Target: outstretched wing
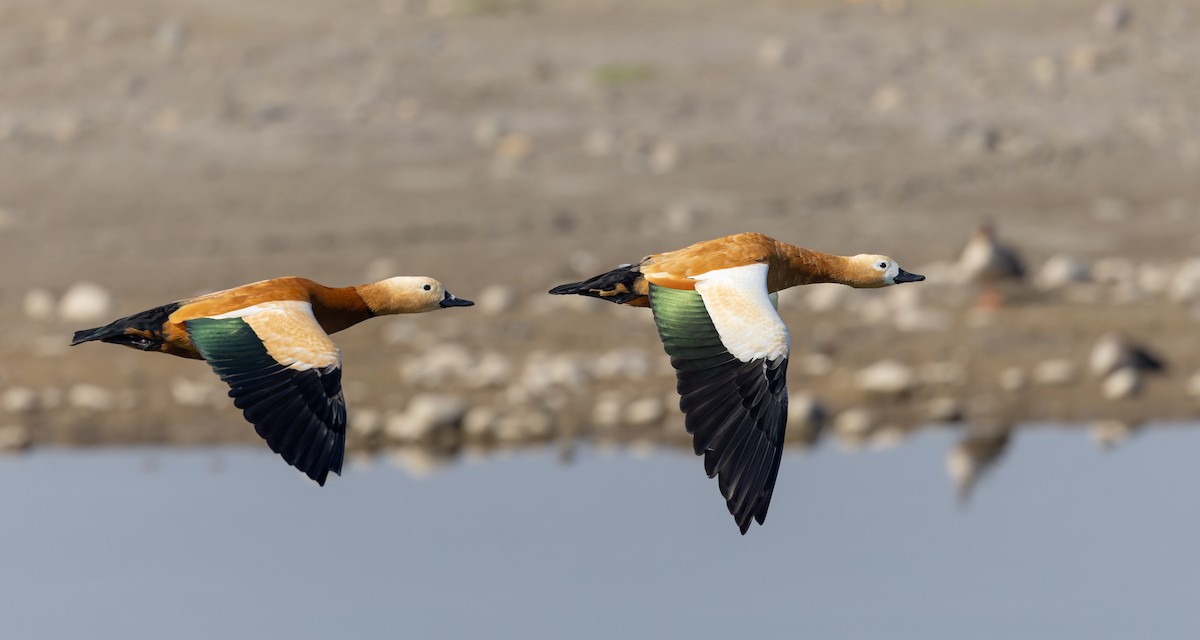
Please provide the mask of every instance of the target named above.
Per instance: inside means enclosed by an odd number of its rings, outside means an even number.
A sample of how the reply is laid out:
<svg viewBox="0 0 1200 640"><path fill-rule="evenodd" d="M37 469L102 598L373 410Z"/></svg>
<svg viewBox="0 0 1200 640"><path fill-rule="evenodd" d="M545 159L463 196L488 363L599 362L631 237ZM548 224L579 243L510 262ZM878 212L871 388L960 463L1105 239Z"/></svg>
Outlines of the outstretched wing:
<svg viewBox="0 0 1200 640"><path fill-rule="evenodd" d="M230 397L272 449L289 463L323 486L330 471L340 474L345 448L346 412L341 385L340 352L316 321L309 303L296 301L278 301L256 305L225 314L186 321L187 330L195 347L212 368L230 387Z"/></svg>
<svg viewBox="0 0 1200 640"><path fill-rule="evenodd" d="M660 337L677 373L677 387L688 433L693 434L695 454L704 456L708 477L718 476L719 487L743 535L753 519L764 522L779 469L787 419L786 371L789 343L788 331L773 306L775 298L767 294L765 263L714 271L698 276L695 292L650 285L650 300Z"/></svg>

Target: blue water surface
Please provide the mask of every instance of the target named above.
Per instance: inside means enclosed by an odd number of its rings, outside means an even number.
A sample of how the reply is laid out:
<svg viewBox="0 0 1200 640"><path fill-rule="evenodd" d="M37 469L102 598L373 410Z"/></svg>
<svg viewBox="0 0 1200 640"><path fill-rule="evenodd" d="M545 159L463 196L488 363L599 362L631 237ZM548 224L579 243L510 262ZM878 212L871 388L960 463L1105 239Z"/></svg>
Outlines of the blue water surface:
<svg viewBox="0 0 1200 640"><path fill-rule="evenodd" d="M381 460L367 468L352 468L322 489L303 479L264 449L180 449L48 450L0 460L0 628L6 638L719 638L1200 638L1200 499L1200 428L1159 428L1142 433L1113 453L1097 450L1078 430L1026 429L966 509L957 505L943 466L953 435L928 431L892 450L848 455L828 446L808 455L786 455L767 524L740 536L699 460L686 452L655 451L647 455L583 448L568 466L551 450L463 460L420 478Z"/></svg>

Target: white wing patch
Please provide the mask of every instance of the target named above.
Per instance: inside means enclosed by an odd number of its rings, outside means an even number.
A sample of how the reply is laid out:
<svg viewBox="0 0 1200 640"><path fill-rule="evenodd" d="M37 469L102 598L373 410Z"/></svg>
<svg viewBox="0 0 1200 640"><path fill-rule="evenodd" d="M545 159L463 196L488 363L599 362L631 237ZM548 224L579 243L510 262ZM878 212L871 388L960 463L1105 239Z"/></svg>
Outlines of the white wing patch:
<svg viewBox="0 0 1200 640"><path fill-rule="evenodd" d="M776 311L772 298L767 292L766 280L768 268L767 264L754 264L716 270L695 277L696 291L700 294L706 309L726 349L735 357L744 362L765 358L771 360L788 356L790 337L786 326Z"/></svg>
<svg viewBox="0 0 1200 640"><path fill-rule="evenodd" d="M299 301L271 301L208 317L215 319L241 318L251 327L271 356L281 364L295 370L301 371L335 364L340 366L340 352L316 320L310 303Z"/></svg>

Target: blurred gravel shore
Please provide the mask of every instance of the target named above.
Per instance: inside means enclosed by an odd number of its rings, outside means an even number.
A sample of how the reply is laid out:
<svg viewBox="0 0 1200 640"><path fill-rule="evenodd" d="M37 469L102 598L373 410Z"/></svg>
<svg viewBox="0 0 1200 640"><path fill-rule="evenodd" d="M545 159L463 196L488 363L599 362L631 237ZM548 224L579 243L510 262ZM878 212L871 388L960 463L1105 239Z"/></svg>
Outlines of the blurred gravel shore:
<svg viewBox="0 0 1200 640"><path fill-rule="evenodd" d="M673 377L648 311L543 295L553 285L695 241L751 229L829 253L888 253L928 282L872 292L817 285L783 293L781 311L792 330L792 442L800 447L829 430L845 447L891 443L919 426L1101 421L1103 437L1129 433L1144 421L1200 416L1200 64L1200 7L1185 2L837 1L752 2L481 0L109 2L13 0L0 5L0 271L0 449L53 444L251 442L256 440L205 365L101 344L67 348L72 331L186 296L289 273L340 286L401 274L431 274L477 308L375 320L335 336L343 352L353 449L417 444L443 451L561 440L688 443L672 393ZM972 230L986 218L1021 255L1031 277L1005 287L999 308L979 307L980 286L964 278L957 259ZM1145 348L1168 364L1161 373L1105 363L1113 342Z"/></svg>

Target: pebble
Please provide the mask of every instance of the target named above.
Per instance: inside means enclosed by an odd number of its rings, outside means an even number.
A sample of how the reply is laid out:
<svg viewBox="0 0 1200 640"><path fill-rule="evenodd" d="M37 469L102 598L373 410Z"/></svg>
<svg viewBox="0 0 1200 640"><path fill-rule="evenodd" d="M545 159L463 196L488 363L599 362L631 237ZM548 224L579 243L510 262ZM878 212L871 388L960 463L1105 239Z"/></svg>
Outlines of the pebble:
<svg viewBox="0 0 1200 640"><path fill-rule="evenodd" d="M759 44L756 53L756 60L759 66L765 69L772 69L784 67L792 61L792 48L789 42L781 37L768 37Z"/></svg>
<svg viewBox="0 0 1200 640"><path fill-rule="evenodd" d="M918 386L917 377L912 368L895 360L882 360L866 367L855 374L855 385L858 389L869 392L890 395L901 395L911 391Z"/></svg>
<svg viewBox="0 0 1200 640"><path fill-rule="evenodd" d="M1086 262L1079 258L1059 254L1051 257L1044 263L1034 278L1034 285L1043 290L1052 290L1062 288L1072 284L1087 282L1091 280L1090 270Z"/></svg>
<svg viewBox="0 0 1200 640"><path fill-rule="evenodd" d="M1200 371L1196 371L1188 380L1186 386L1186 394L1193 398L1200 399Z"/></svg>
<svg viewBox="0 0 1200 640"><path fill-rule="evenodd" d="M793 366L797 371L803 375L813 377L822 377L831 373L834 368L834 360L830 355L823 353L809 353L801 355L794 359Z"/></svg>
<svg viewBox="0 0 1200 640"><path fill-rule="evenodd" d="M624 419L627 424L635 426L644 426L656 424L662 421L665 415L665 410L662 399L651 396L637 399L628 404L624 412Z"/></svg>
<svg viewBox="0 0 1200 640"><path fill-rule="evenodd" d="M1146 263L1138 266L1136 274L1136 283L1139 288L1147 293L1156 294L1160 294L1165 293L1172 280L1172 273L1169 267L1162 265Z"/></svg>
<svg viewBox="0 0 1200 640"><path fill-rule="evenodd" d="M982 475L990 469L1003 455L1010 443L1010 431L1006 426L975 427L958 443L948 453L946 461L946 471L955 486L960 504L965 504L970 498L972 491Z"/></svg>
<svg viewBox="0 0 1200 640"><path fill-rule="evenodd" d="M906 101L907 96L904 90L894 85L884 85L875 91L871 98L871 108L878 113L883 114L891 113L901 108Z"/></svg>
<svg viewBox="0 0 1200 640"><path fill-rule="evenodd" d="M22 302L22 308L25 315L28 319L39 321L47 320L54 315L56 304L53 296L48 290L39 288L27 291Z"/></svg>
<svg viewBox="0 0 1200 640"><path fill-rule="evenodd" d="M32 435L30 429L24 425L16 424L0 427L0 452L15 452L27 450L32 446Z"/></svg>
<svg viewBox="0 0 1200 640"><path fill-rule="evenodd" d="M624 407L624 400L618 395L610 392L600 394L594 403L591 413L591 422L594 426L608 428L621 426Z"/></svg>
<svg viewBox="0 0 1200 640"><path fill-rule="evenodd" d="M855 450L860 448L876 425L876 418L870 410L863 408L852 408L843 411L836 416L832 426L834 435L840 445L849 450Z"/></svg>
<svg viewBox="0 0 1200 640"><path fill-rule="evenodd" d="M477 121L472 130L472 137L476 144L483 148L490 148L503 136L508 133L508 128L499 118L492 116L485 116Z"/></svg>
<svg viewBox="0 0 1200 640"><path fill-rule="evenodd" d="M1130 398L1139 394L1142 389L1142 373L1134 367L1122 367L1105 376L1102 386L1102 390L1105 397L1111 400Z"/></svg>
<svg viewBox="0 0 1200 640"><path fill-rule="evenodd" d="M918 369L918 378L921 384L929 385L960 386L965 381L966 372L961 363L953 361L937 361L922 364Z"/></svg>
<svg viewBox="0 0 1200 640"><path fill-rule="evenodd" d="M678 166L680 158L680 151L679 147L676 143L668 141L659 141L653 146L647 159L647 164L648 168L652 174L659 175L669 173L674 170Z"/></svg>
<svg viewBox="0 0 1200 640"><path fill-rule="evenodd" d="M1184 261L1171 279L1166 290L1168 298L1173 302L1180 304L1200 300L1200 258L1191 258Z"/></svg>
<svg viewBox="0 0 1200 640"><path fill-rule="evenodd" d="M553 435L553 422L550 416L540 410L522 410L522 411L505 415L500 418L495 427L495 434L498 439L509 441L517 441L535 439L544 439Z"/></svg>
<svg viewBox="0 0 1200 640"><path fill-rule="evenodd" d="M357 439L372 439L384 431L384 419L382 414L379 410L371 408L359 408L348 412L347 419L347 428Z"/></svg>
<svg viewBox="0 0 1200 640"><path fill-rule="evenodd" d="M401 379L407 384L431 387L442 386L452 381L465 378L471 371L474 364L474 359L470 350L463 346L455 344L436 345L423 354L410 356L400 364L399 371Z"/></svg>
<svg viewBox="0 0 1200 640"><path fill-rule="evenodd" d="M464 382L468 387L476 389L489 388L495 388L503 386L512 379L515 369L508 358L497 352L487 351L482 354L467 373Z"/></svg>
<svg viewBox="0 0 1200 640"><path fill-rule="evenodd" d="M112 409L114 404L113 393L108 390L92 384L81 383L73 385L68 391L66 397L68 405L74 408L92 411L107 411Z"/></svg>
<svg viewBox="0 0 1200 640"><path fill-rule="evenodd" d="M36 409L38 405L38 395L36 391L27 387L17 386L6 388L0 396L0 403L8 413L27 413Z"/></svg>
<svg viewBox="0 0 1200 640"><path fill-rule="evenodd" d="M1065 359L1049 359L1038 363L1033 370L1033 380L1039 384L1046 386L1061 386L1071 384L1076 380L1077 372L1075 364Z"/></svg>
<svg viewBox="0 0 1200 640"><path fill-rule="evenodd" d="M181 377L174 377L170 384L170 391L172 398L176 404L182 407L194 407L211 406L216 398L225 395L218 386L205 380L197 381Z"/></svg>
<svg viewBox="0 0 1200 640"><path fill-rule="evenodd" d="M493 436L500 417L499 413L495 408L485 405L476 405L467 411L463 418L462 425L463 432L468 438L477 439L483 439Z"/></svg>
<svg viewBox="0 0 1200 640"><path fill-rule="evenodd" d="M63 406L66 396L62 389L55 387L49 387L42 389L39 399L40 407L45 410L52 411L59 409Z"/></svg>
<svg viewBox="0 0 1200 640"><path fill-rule="evenodd" d="M68 322L87 322L109 316L112 302L111 296L107 290L100 286L89 282L77 282L70 287L63 296L59 303L58 313L61 320Z"/></svg>
<svg viewBox="0 0 1200 640"><path fill-rule="evenodd" d="M488 315L494 315L506 312L512 309L516 306L517 297L512 288L502 285L492 285L483 289L475 299L476 305L481 313Z"/></svg>
<svg viewBox="0 0 1200 640"><path fill-rule="evenodd" d="M652 368L652 361L649 355L643 350L631 348L617 348L596 356L591 365L591 374L598 379L614 379L639 380L648 376Z"/></svg>
<svg viewBox="0 0 1200 640"><path fill-rule="evenodd" d="M386 423L385 432L388 437L399 442L415 442L427 439L442 431L458 428L467 410L467 404L463 399L457 396L442 394L421 394L412 398L404 412L390 416Z"/></svg>

